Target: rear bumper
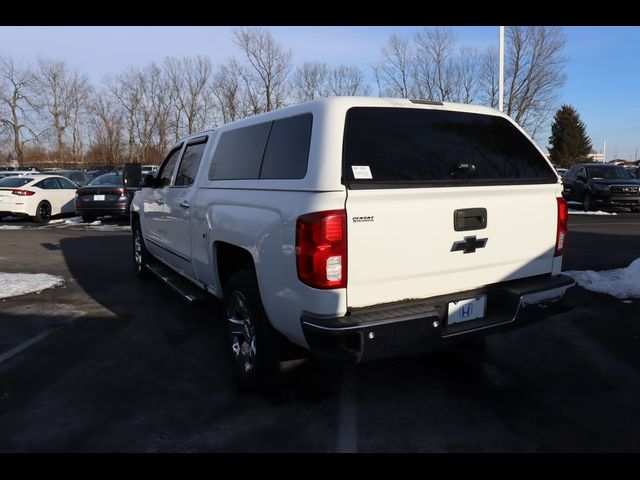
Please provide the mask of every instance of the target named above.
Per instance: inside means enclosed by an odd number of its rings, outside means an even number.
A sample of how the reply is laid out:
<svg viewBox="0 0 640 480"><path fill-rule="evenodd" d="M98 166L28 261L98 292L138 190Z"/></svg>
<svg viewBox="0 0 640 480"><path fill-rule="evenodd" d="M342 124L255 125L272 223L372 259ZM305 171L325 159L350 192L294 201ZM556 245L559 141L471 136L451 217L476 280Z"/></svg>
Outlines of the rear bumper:
<svg viewBox="0 0 640 480"><path fill-rule="evenodd" d="M475 337L515 329L570 309L564 298L567 289L575 285L575 280L563 275L553 276L546 275L537 277L494 284L480 289L427 299L401 302L351 310L346 316L337 318L320 318L306 314L301 317L303 332L310 348L318 357L360 361L439 349ZM449 325L447 311L449 302L480 296L486 294L486 312L483 318Z"/></svg>
<svg viewBox="0 0 640 480"><path fill-rule="evenodd" d="M115 216L129 216L129 206L118 206L108 207L109 206L93 207L88 207L76 208L75 211L76 215L83 216L104 216L108 215Z"/></svg>

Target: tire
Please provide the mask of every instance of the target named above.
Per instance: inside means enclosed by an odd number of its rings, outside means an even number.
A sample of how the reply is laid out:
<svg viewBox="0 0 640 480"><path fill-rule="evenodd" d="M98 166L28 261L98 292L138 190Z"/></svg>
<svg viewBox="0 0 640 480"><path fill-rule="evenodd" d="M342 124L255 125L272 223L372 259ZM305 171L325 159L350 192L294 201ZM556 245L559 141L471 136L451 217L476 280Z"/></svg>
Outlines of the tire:
<svg viewBox="0 0 640 480"><path fill-rule="evenodd" d="M36 223L48 223L51 218L51 205L48 201L44 200L38 204L36 209L36 213L33 218Z"/></svg>
<svg viewBox="0 0 640 480"><path fill-rule="evenodd" d="M590 194L585 194L583 198L582 204L583 208L584 211L587 212L593 209L592 201L591 196Z"/></svg>
<svg viewBox="0 0 640 480"><path fill-rule="evenodd" d="M133 249L133 261L135 273L138 279L147 279L151 276L149 271L146 266L149 262L151 257L144 243L144 238L143 238L139 222L135 222L132 229L133 237L132 245Z"/></svg>
<svg viewBox="0 0 640 480"><path fill-rule="evenodd" d="M278 350L279 339L276 332L270 324L261 301L256 278L254 272L242 270L232 274L227 283L224 294L224 310L227 333L226 337L227 349L231 359L235 382L239 390L245 392L263 392L271 387L276 379L279 365Z"/></svg>
<svg viewBox="0 0 640 480"><path fill-rule="evenodd" d="M631 212L636 213L640 213L640 208L638 207L633 207L632 209L631 207Z"/></svg>
<svg viewBox="0 0 640 480"><path fill-rule="evenodd" d="M92 223L94 220L95 222L96 217L92 216L88 216L84 215L82 217L82 221L85 223Z"/></svg>

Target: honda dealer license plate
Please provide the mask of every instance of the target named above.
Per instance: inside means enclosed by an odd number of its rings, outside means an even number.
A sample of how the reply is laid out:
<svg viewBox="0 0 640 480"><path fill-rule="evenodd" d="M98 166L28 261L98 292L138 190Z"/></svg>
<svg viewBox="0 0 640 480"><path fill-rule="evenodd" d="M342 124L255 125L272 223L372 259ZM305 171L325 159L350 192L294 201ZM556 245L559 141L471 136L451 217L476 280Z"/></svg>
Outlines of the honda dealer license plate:
<svg viewBox="0 0 640 480"><path fill-rule="evenodd" d="M483 318L485 314L486 304L486 296L482 295L474 298L461 300L454 302L449 302L448 307L448 325L480 318Z"/></svg>
<svg viewBox="0 0 640 480"><path fill-rule="evenodd" d="M105 199L105 195L103 194L101 195L94 195L93 198L94 201L104 201Z"/></svg>

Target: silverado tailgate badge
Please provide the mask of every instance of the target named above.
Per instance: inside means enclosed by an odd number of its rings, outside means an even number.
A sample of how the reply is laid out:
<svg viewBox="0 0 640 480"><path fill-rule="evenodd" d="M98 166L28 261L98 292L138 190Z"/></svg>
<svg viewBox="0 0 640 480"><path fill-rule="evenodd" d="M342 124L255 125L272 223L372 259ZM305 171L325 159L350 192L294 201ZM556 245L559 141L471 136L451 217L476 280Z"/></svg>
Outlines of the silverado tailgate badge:
<svg viewBox="0 0 640 480"><path fill-rule="evenodd" d="M452 244L451 252L460 251L462 250L464 254L473 253L479 248L485 248L488 238L477 239L475 235L473 236L466 236L463 241L457 241Z"/></svg>

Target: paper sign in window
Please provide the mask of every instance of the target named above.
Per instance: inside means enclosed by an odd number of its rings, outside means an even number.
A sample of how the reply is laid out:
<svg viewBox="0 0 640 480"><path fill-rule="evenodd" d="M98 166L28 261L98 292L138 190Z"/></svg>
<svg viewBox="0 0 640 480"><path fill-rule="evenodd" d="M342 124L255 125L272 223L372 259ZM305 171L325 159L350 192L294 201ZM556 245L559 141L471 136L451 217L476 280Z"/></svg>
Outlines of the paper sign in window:
<svg viewBox="0 0 640 480"><path fill-rule="evenodd" d="M372 175L370 169L370 167L366 165L364 166L358 166L354 165L352 166L351 166L354 178L355 179L372 179Z"/></svg>

